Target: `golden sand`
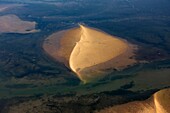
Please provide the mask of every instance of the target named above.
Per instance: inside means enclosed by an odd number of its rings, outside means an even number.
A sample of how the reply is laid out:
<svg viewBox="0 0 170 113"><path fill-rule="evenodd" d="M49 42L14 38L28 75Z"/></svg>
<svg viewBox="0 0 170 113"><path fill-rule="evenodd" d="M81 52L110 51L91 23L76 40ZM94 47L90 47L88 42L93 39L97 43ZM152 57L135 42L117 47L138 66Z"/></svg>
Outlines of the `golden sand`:
<svg viewBox="0 0 170 113"><path fill-rule="evenodd" d="M77 75L83 82L87 82L98 77L103 75L106 74L106 70L121 69L133 64L136 62L134 59L130 59L134 54L134 46L126 41L121 39L117 37L112 36L98 30L80 25L80 27L62 31L55 33L47 38L44 42L43 47L46 52L52 57L57 60L64 63L70 69L77 74Z"/></svg>
<svg viewBox="0 0 170 113"><path fill-rule="evenodd" d="M3 15L5 16L0 16L0 33L32 33L40 31L38 30L35 29L36 23L34 22L23 21L18 17L15 15Z"/></svg>
<svg viewBox="0 0 170 113"><path fill-rule="evenodd" d="M170 88L168 89L164 89L157 92L150 98L144 101L139 101L131 102L126 104L115 106L109 108L105 108L105 109L95 113L170 113Z"/></svg>

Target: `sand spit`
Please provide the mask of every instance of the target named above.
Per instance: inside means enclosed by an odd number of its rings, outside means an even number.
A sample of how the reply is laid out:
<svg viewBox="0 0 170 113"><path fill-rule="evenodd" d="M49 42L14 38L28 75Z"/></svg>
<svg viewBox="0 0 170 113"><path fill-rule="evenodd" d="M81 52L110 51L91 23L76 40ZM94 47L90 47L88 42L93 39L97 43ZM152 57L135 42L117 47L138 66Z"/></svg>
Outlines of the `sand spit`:
<svg viewBox="0 0 170 113"><path fill-rule="evenodd" d="M0 4L0 12L2 12L6 10L7 8L8 10L8 6L1 6Z"/></svg>
<svg viewBox="0 0 170 113"><path fill-rule="evenodd" d="M130 57L134 56L134 51L137 47L129 43L125 40L110 35L95 29L87 27L80 25L80 27L67 30L58 32L53 34L47 38L44 42L43 47L47 54L58 61L62 62L63 63L74 72L75 72L80 79L84 82L88 82L101 76L102 76L108 72L112 71L115 69L119 70L124 68L135 63L136 61Z"/></svg>
<svg viewBox="0 0 170 113"><path fill-rule="evenodd" d="M12 8L24 6L23 4L0 4L0 12L2 12L9 9L13 9Z"/></svg>
<svg viewBox="0 0 170 113"><path fill-rule="evenodd" d="M4 16L0 16L0 33L24 33L22 34L27 33L32 33L40 31L35 29L36 23L37 22L33 22L23 21L18 17L15 15L6 15Z"/></svg>
<svg viewBox="0 0 170 113"><path fill-rule="evenodd" d="M100 111L101 112L95 112L98 113L170 113L170 88L168 89L164 89L157 92L150 98L144 101L139 101L131 102L126 104L115 106L108 108L105 109Z"/></svg>

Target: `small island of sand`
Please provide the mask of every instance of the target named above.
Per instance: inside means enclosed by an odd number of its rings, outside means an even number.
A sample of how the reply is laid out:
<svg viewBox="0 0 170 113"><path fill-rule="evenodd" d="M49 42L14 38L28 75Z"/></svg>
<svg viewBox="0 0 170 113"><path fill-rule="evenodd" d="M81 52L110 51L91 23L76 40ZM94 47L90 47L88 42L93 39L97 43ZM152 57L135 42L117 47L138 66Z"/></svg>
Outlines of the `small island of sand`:
<svg viewBox="0 0 170 113"><path fill-rule="evenodd" d="M12 9L17 7L21 7L25 5L22 4L0 4L0 12L7 11L5 10Z"/></svg>
<svg viewBox="0 0 170 113"><path fill-rule="evenodd" d="M126 104L114 106L113 107L105 108L105 109L95 113L170 113L170 88L168 89L164 89L157 92L151 97L149 99L142 101L138 101L130 102Z"/></svg>
<svg viewBox="0 0 170 113"><path fill-rule="evenodd" d="M18 17L15 15L3 15L5 16L0 16L0 33L23 33L21 34L27 33L31 33L38 32L40 31L35 29L36 23L36 22L23 21Z"/></svg>
<svg viewBox="0 0 170 113"><path fill-rule="evenodd" d="M136 61L136 60L132 58L134 56L134 52L136 48L137 47L122 39L105 33L99 30L81 25L79 25L79 27L71 29L58 32L53 34L47 38L45 40L43 44L43 48L47 54L58 61L63 63L69 68L85 83L102 76L111 71L115 70L120 70L127 67L127 66L132 65L137 62Z"/></svg>

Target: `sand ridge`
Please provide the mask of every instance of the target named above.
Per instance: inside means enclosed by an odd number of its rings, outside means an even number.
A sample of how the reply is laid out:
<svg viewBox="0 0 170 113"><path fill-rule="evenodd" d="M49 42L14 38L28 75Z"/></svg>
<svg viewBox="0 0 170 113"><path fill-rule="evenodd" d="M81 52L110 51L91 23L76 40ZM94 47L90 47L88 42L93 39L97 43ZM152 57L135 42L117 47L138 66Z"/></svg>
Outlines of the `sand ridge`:
<svg viewBox="0 0 170 113"><path fill-rule="evenodd" d="M46 52L51 56L57 60L61 62L62 62L75 73L76 73L79 78L85 83L93 79L102 75L109 69L111 70L116 68L117 69L123 68L134 63L135 61L134 59L130 59L131 56L133 56L134 47L131 44L124 40L110 35L95 29L81 25L77 28L75 28L64 31L63 30L61 35L61 32L56 33L51 36L48 37L44 42L43 47ZM119 55L121 59L123 58L125 62L121 64L119 57ZM116 60L116 64L114 60L114 58ZM57 40L58 44L54 42L56 42Z"/></svg>
<svg viewBox="0 0 170 113"><path fill-rule="evenodd" d="M153 95L153 96L146 100L142 101L138 101L130 102L126 104L114 106L113 107L105 108L105 109L95 113L169 113L170 111L170 88L167 89L164 89L159 91L154 94Z"/></svg>

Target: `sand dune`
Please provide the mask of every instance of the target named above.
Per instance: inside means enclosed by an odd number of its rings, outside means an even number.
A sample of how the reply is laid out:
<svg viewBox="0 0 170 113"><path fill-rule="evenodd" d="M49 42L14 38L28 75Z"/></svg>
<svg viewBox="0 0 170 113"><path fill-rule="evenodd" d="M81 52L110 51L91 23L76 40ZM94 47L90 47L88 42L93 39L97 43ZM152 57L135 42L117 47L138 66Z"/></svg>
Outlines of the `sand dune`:
<svg viewBox="0 0 170 113"><path fill-rule="evenodd" d="M23 21L18 17L15 15L3 15L5 16L0 16L0 33L31 33L40 31L35 29L36 23L34 22Z"/></svg>
<svg viewBox="0 0 170 113"><path fill-rule="evenodd" d="M135 61L134 59L130 59L134 54L133 55L134 50L134 46L126 41L121 39L117 37L112 36L98 30L80 25L80 27L58 32L48 37L44 42L43 47L46 52L51 56L57 60L64 63L70 69L77 74L77 75L83 82L87 82L97 78L98 77L104 75L102 74L106 74L106 70L121 69L136 62Z"/></svg>
<svg viewBox="0 0 170 113"><path fill-rule="evenodd" d="M99 113L170 113L170 88L168 89L166 89L159 91L156 93L150 98L144 101L139 101L131 102L126 104L115 106L108 108L105 109L100 111L101 112L96 112Z"/></svg>

